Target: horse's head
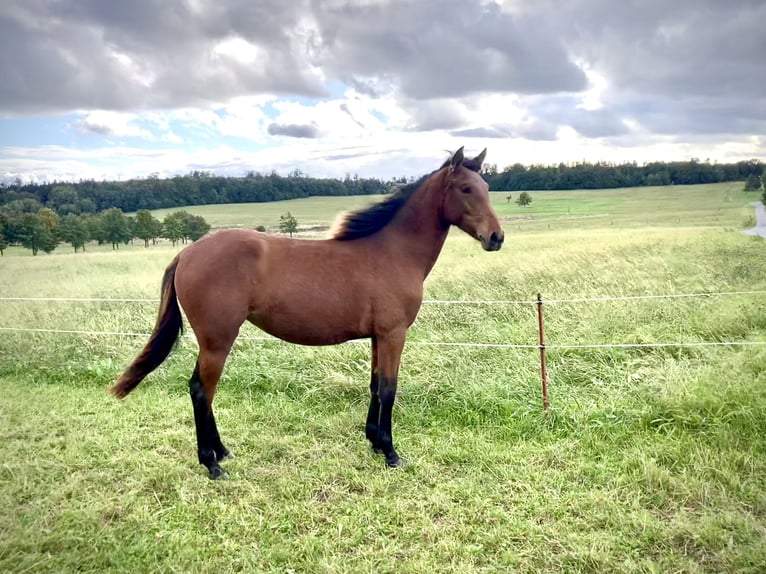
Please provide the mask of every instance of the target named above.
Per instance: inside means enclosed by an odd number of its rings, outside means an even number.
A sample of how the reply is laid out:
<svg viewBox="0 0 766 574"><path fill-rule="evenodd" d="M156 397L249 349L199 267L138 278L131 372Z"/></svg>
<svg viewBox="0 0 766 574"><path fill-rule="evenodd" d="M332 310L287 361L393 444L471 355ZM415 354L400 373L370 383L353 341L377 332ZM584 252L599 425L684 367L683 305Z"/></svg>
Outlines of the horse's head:
<svg viewBox="0 0 766 574"><path fill-rule="evenodd" d="M473 159L465 159L462 146L441 168L446 171L442 217L446 223L457 226L471 236L480 241L483 248L487 251L498 251L504 242L504 233L489 200L488 186L479 172L486 155L486 149Z"/></svg>

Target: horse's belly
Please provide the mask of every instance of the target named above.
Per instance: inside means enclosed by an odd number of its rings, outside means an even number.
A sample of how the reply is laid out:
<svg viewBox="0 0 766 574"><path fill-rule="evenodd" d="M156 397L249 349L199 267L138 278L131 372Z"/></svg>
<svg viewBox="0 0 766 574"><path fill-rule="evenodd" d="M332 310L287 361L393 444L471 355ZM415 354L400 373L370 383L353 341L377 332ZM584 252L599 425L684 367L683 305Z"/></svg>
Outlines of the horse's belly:
<svg viewBox="0 0 766 574"><path fill-rule="evenodd" d="M274 336L289 342L304 345L334 345L353 339L371 336L369 322L363 313L355 312L351 309L339 310L335 312L325 308L313 308L303 304L296 307L276 310L266 313L252 312L247 319L256 326Z"/></svg>

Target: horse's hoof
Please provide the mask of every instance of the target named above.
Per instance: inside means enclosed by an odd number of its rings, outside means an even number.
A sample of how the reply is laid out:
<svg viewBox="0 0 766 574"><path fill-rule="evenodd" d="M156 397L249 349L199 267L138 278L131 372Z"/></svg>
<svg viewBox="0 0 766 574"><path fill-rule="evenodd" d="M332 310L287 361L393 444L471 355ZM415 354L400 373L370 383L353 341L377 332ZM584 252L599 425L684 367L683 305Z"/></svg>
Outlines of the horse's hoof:
<svg viewBox="0 0 766 574"><path fill-rule="evenodd" d="M393 458L386 458L386 466L389 468L401 468L405 465L404 460L397 456Z"/></svg>
<svg viewBox="0 0 766 574"><path fill-rule="evenodd" d="M229 475L220 467L216 466L210 469L210 480L225 480L229 478Z"/></svg>

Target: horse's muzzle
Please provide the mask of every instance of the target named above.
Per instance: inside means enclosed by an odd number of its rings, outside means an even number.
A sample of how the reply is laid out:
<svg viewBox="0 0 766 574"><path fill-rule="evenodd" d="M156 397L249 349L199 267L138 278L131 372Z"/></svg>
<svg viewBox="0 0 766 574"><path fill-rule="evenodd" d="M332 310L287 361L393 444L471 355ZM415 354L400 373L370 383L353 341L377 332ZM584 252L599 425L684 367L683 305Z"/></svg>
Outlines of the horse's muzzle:
<svg viewBox="0 0 766 574"><path fill-rule="evenodd" d="M482 235L479 236L480 241L484 250L489 251L498 251L502 247L504 240L504 233L493 232L488 239Z"/></svg>

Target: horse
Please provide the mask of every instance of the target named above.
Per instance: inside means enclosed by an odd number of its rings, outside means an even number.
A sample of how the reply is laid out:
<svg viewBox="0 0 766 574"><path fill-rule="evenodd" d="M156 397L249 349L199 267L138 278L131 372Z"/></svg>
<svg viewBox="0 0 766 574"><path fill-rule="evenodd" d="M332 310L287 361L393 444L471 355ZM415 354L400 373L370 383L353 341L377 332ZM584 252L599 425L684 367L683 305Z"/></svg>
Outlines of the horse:
<svg viewBox="0 0 766 574"><path fill-rule="evenodd" d="M392 417L400 361L409 328L415 320L423 299L423 286L442 249L451 226L456 226L479 241L485 251L498 251L504 243L504 233L489 200L488 185L479 174L487 149L472 159L464 157L463 146L433 172L391 194L379 203L339 217L328 239L296 239L243 229L218 230L181 250L165 270L161 285L161 297L156 324L144 348L109 390L121 400L168 357L182 331L182 309L196 337L200 351L188 385L194 414L199 464L205 466L212 480L228 476L219 463L234 455L222 444L213 412L213 400L226 360L245 320L283 341L302 345L335 345L354 339L371 339L370 401L364 432L375 454L383 454L388 468L403 465L392 441Z"/></svg>

